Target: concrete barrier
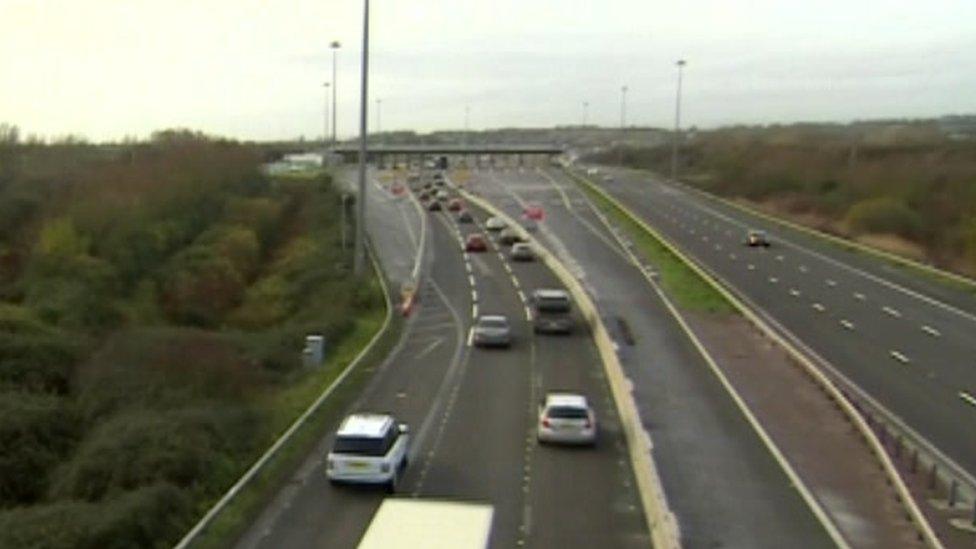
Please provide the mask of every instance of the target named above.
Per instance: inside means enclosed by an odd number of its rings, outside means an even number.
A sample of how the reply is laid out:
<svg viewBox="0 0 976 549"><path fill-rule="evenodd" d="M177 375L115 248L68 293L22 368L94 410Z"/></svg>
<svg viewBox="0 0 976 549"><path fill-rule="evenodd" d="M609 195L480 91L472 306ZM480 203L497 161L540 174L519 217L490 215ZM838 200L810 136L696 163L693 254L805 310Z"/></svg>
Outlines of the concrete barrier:
<svg viewBox="0 0 976 549"><path fill-rule="evenodd" d="M694 260L686 255L660 233L635 215L615 198L601 188L585 178L566 170L568 175L596 193L615 206L643 230L655 239L690 268L702 279L717 291L747 319L770 339L786 350L795 361L802 366L808 375L816 382L834 399L866 440L898 495L898 499L905 508L907 514L915 525L921 538L930 547L938 549L943 547L925 516L921 511L880 441L862 416L847 397L806 355L802 353L790 342L776 331L752 309L748 306Z"/></svg>
<svg viewBox="0 0 976 549"><path fill-rule="evenodd" d="M650 436L643 428L631 390L631 383L627 378L620 363L615 344L609 334L594 304L582 286L554 255L545 248L515 220L488 202L464 190L458 191L469 202L494 215L500 217L517 230L524 239L532 244L539 258L562 282L573 297L581 314L588 325L602 362L621 423L652 543L655 549L674 549L680 547L680 533L676 518L670 509L652 456L653 446Z"/></svg>

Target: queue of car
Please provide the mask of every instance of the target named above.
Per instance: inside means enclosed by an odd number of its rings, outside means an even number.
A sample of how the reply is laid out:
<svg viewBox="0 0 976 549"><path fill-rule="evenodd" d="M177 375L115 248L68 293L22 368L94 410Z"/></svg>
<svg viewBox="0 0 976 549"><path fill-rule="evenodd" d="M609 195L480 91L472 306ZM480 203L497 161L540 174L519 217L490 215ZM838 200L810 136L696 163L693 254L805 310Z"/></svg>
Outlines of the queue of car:
<svg viewBox="0 0 976 549"><path fill-rule="evenodd" d="M409 427L388 413L354 413L345 418L336 432L332 447L326 458L326 475L331 484L361 484L382 486L390 493L394 492L409 462L410 440ZM539 444L572 444L595 445L598 438L595 413L584 395L559 390L548 393L539 403L536 434ZM572 301L567 291L556 288L539 288L532 292L531 299L533 332L537 334L569 334L573 332ZM410 176L407 180L427 211L435 212L443 209L442 202L447 202L447 209L454 213L458 223L472 224L475 220L460 198L451 199L444 187L446 179L438 171L431 180L420 186L419 177ZM511 347L513 343L512 327L507 316L500 314L483 314L476 318L471 331L471 344L478 347ZM510 247L509 256L513 261L534 261L535 252L516 230L499 217L490 217L485 224L485 230L498 234L497 242ZM488 250L488 238L483 233L471 233L464 239L465 252L483 252ZM527 230L534 230L540 216L526 217Z"/></svg>

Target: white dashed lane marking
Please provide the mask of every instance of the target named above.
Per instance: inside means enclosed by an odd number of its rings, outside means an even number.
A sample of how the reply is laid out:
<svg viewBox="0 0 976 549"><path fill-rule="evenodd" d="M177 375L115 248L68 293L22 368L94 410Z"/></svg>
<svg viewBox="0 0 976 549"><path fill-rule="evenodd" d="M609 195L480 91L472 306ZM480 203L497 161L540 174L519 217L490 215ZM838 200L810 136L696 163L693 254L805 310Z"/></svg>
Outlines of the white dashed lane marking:
<svg viewBox="0 0 976 549"><path fill-rule="evenodd" d="M891 316L898 318L900 318L902 315L899 311L895 309L888 306L885 306L881 308L885 313Z"/></svg>
<svg viewBox="0 0 976 549"><path fill-rule="evenodd" d="M804 273L808 272L808 268L806 266L802 265L799 266L799 271Z"/></svg>
<svg viewBox="0 0 976 549"><path fill-rule="evenodd" d="M854 293L853 294L854 298L861 301L866 301L866 296L862 293L856 292Z"/></svg>
<svg viewBox="0 0 976 549"><path fill-rule="evenodd" d="M962 400L972 406L976 407L976 397L965 391L960 391L959 396Z"/></svg>
<svg viewBox="0 0 976 549"><path fill-rule="evenodd" d="M927 325L923 325L921 329L922 329L922 331L934 337L939 337L942 335L941 334L938 330Z"/></svg>
<svg viewBox="0 0 976 549"><path fill-rule="evenodd" d="M826 279L826 281L825 281L828 286L833 287L837 286L837 282L831 279Z"/></svg>
<svg viewBox="0 0 976 549"><path fill-rule="evenodd" d="M770 283L774 284L778 283L779 279L776 277L769 277L769 279L768 279Z"/></svg>
<svg viewBox="0 0 976 549"><path fill-rule="evenodd" d="M790 295L794 297L799 297L801 294L802 293L798 290L794 288L791 288L789 291Z"/></svg>
<svg viewBox="0 0 976 549"><path fill-rule="evenodd" d="M826 307L820 303L815 303L811 306L819 312L824 312L826 309Z"/></svg>
<svg viewBox="0 0 976 549"><path fill-rule="evenodd" d="M841 322L840 323L845 329L852 330L854 329L854 324L848 320L844 319L843 319L839 321Z"/></svg>
<svg viewBox="0 0 976 549"><path fill-rule="evenodd" d="M896 350L892 350L889 354L894 359L904 364L908 364L910 362L909 358L900 352Z"/></svg>

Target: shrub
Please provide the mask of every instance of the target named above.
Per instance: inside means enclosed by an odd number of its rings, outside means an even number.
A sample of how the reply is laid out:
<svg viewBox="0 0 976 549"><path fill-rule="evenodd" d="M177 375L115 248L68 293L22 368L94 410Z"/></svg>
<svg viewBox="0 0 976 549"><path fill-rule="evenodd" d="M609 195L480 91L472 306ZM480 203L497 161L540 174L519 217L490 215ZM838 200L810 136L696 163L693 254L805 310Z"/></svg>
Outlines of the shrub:
<svg viewBox="0 0 976 549"><path fill-rule="evenodd" d="M162 285L163 308L174 322L194 326L211 327L218 326L221 322L224 314L239 303L245 290L244 278L231 261L221 256L212 247L194 246L177 255L163 276Z"/></svg>
<svg viewBox="0 0 976 549"><path fill-rule="evenodd" d="M30 504L40 498L45 492L48 473L74 444L78 434L78 423L73 414L69 412L62 398L51 395L35 394L13 391L2 391L0 395L0 505Z"/></svg>
<svg viewBox="0 0 976 549"><path fill-rule="evenodd" d="M247 442L255 437L254 416L244 407L208 406L204 407L167 411L132 410L120 413L101 423L88 435L68 462L59 469L52 482L51 496L58 499L81 499L93 501L162 481L183 488L219 485L233 469L228 458L251 447Z"/></svg>
<svg viewBox="0 0 976 549"><path fill-rule="evenodd" d="M852 230L858 233L889 233L908 238L918 236L920 227L920 218L906 205L897 199L888 197L881 197L862 201L854 205L848 210L845 221Z"/></svg>
<svg viewBox="0 0 976 549"><path fill-rule="evenodd" d="M19 508L0 513L0 547L30 547L36 549L118 549L135 547L148 548L168 548L184 528L191 507L187 494L170 485L157 484L128 492L108 501L97 503L73 500L60 501L36 506Z"/></svg>
<svg viewBox="0 0 976 549"><path fill-rule="evenodd" d="M122 319L115 305L118 288L114 270L109 263L86 255L65 256L41 254L34 256L22 281L26 305L36 310L40 318L50 323L72 328L105 328L116 324Z"/></svg>

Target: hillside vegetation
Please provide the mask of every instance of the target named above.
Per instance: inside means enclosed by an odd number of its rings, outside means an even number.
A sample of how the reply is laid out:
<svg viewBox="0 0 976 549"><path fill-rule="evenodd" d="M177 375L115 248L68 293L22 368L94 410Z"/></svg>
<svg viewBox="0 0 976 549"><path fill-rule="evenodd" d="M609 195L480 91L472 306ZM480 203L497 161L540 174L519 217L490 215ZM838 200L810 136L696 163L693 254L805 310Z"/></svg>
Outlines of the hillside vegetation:
<svg viewBox="0 0 976 549"><path fill-rule="evenodd" d="M976 277L976 140L951 140L945 136L934 122L854 124L850 126L804 125L757 128L730 128L698 133L683 146L681 170L683 179L708 191L734 199L747 201L764 209L832 233L842 235ZM632 148L624 150L624 164L669 174L670 146L654 148ZM591 159L616 164L619 151L605 151Z"/></svg>
<svg viewBox="0 0 976 549"><path fill-rule="evenodd" d="M113 146L21 144L8 138L0 146L0 547L98 548L171 546L209 503L227 488L288 422L298 403L283 405L280 398L319 375L300 364L303 335L319 332L333 348L384 311L378 283L351 277L349 252L339 246L339 195L326 176L300 180L270 180L260 172L261 153L254 147L179 130L157 133L149 142Z"/></svg>

